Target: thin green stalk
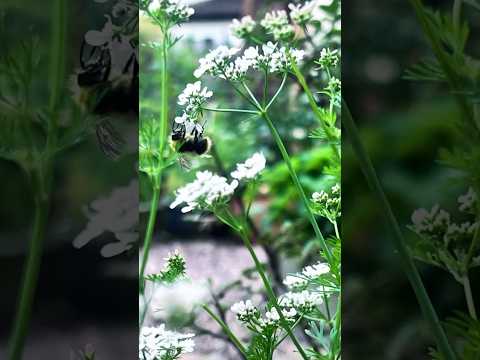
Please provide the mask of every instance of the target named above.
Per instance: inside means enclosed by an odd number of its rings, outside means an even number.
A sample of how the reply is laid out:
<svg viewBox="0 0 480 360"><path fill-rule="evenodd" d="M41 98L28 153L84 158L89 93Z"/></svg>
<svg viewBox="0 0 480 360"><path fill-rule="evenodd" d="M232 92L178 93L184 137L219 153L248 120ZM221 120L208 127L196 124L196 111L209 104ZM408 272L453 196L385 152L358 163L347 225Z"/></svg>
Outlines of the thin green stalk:
<svg viewBox="0 0 480 360"><path fill-rule="evenodd" d="M43 244L48 216L49 204L36 199L35 204L34 224L32 236L30 241L28 255L25 266L21 291L9 345L8 360L21 360L23 349L28 331L28 326L30 321L35 294L37 286L39 270L41 265L41 261L43 252Z"/></svg>
<svg viewBox="0 0 480 360"><path fill-rule="evenodd" d="M46 156L41 171L37 171L34 175L38 183L36 188L33 230L29 245L28 255L25 265L23 278L18 305L9 342L8 355L9 360L21 360L30 321L37 285L43 250L43 245L50 208L50 194L53 172L53 157L57 142L58 108L63 90L65 70L66 9L66 4L64 0L55 0L52 7L50 64L49 73L50 84L49 89L49 107L50 115L49 119L45 152Z"/></svg>
<svg viewBox="0 0 480 360"><path fill-rule="evenodd" d="M270 118L267 112L263 112L262 117L266 122L275 141L287 166L288 170L303 204L307 213L307 216L311 224L323 250L329 264L333 264L333 257L331 251L326 242L321 232L314 216L311 210L309 201L307 198L299 179L293 166L289 155L278 132Z"/></svg>
<svg viewBox="0 0 480 360"><path fill-rule="evenodd" d="M232 333L227 325L206 305L202 305L203 309L216 321L232 342L235 345L242 355L244 359L247 359L247 351L246 349L240 340Z"/></svg>
<svg viewBox="0 0 480 360"><path fill-rule="evenodd" d="M317 104L314 96L307 83L305 78L294 61L292 59L292 68L295 76L302 87L304 91L307 96L309 104L316 117L320 123L325 133L328 137L329 142L332 149L338 161L341 157L340 152L338 148L335 144L335 139L330 135L330 131L326 123L322 119L323 116Z"/></svg>
<svg viewBox="0 0 480 360"><path fill-rule="evenodd" d="M468 274L467 274L463 277L462 281L464 289L467 306L470 315L473 319L477 320L477 316L474 302L471 289L470 280Z"/></svg>
<svg viewBox="0 0 480 360"><path fill-rule="evenodd" d="M160 193L160 187L155 187L153 190L153 195L150 206L147 228L144 240L143 248L143 252L139 275L140 287L140 292L143 293L144 291L144 277L146 265L147 264L152 241L156 220L158 209L158 205Z"/></svg>
<svg viewBox="0 0 480 360"><path fill-rule="evenodd" d="M461 16L462 6L463 0L454 0L453 8L452 11L452 15L454 27L457 32L457 34L460 30L461 20Z"/></svg>
<svg viewBox="0 0 480 360"><path fill-rule="evenodd" d="M243 241L245 246L249 252L251 256L254 261L257 271L261 278L265 288L267 292L267 296L272 303L278 314L280 318L280 323L291 339L300 354L304 360L308 360L308 357L305 351L295 336L293 332L283 314L281 308L278 303L278 300L268 279L262 264L257 257L247 233L244 228L239 228L238 231Z"/></svg>
<svg viewBox="0 0 480 360"><path fill-rule="evenodd" d="M269 111L268 110L276 100L279 95L283 89L287 79L287 74L285 74L279 87L274 95L267 105L265 107L265 111Z"/></svg>
<svg viewBox="0 0 480 360"><path fill-rule="evenodd" d="M163 162L163 155L166 143L168 128L168 47L167 42L168 34L164 34L164 38L162 42L161 61L161 70L162 74L161 79L161 107L160 128L159 153L161 158L160 161ZM154 227L155 227L159 198L161 189L162 173L162 169L159 169L158 173L153 185L153 196L150 207L148 223L143 246L143 254L139 274L140 288L140 292L144 293L144 274L148 259L152 242Z"/></svg>
<svg viewBox="0 0 480 360"><path fill-rule="evenodd" d="M259 115L259 112L254 110L239 109L221 108L213 108L203 107L202 110L214 112L227 113L243 113L255 115Z"/></svg>
<svg viewBox="0 0 480 360"><path fill-rule="evenodd" d="M392 242L398 253L401 263L415 293L426 320L436 340L440 352L443 356L445 360L455 360L456 356L447 338L434 308L423 284L422 280L406 245L398 222L394 214L390 204L385 194L369 156L361 140L357 128L346 103L342 99L342 121L349 135L353 148L360 163L364 175L372 190L378 198L389 225L393 232Z"/></svg>

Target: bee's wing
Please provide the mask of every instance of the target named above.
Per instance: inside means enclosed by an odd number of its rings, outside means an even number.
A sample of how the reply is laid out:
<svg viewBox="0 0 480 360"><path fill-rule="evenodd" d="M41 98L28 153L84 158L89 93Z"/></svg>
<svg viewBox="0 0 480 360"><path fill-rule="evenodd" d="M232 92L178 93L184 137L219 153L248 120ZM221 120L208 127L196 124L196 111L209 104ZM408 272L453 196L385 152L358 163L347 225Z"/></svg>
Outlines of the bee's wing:
<svg viewBox="0 0 480 360"><path fill-rule="evenodd" d="M96 134L99 145L103 153L108 157L115 160L121 155L122 149L125 144L124 140L118 132L113 126L108 119L103 119L96 127Z"/></svg>

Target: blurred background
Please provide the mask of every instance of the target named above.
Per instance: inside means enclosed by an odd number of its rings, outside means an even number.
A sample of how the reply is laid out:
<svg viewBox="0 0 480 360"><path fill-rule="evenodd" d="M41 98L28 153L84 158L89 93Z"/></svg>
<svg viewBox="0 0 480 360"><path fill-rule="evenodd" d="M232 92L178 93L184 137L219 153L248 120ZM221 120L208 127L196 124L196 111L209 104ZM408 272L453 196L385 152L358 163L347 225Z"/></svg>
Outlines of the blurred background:
<svg viewBox="0 0 480 360"><path fill-rule="evenodd" d="M30 360L55 359L80 359L80 351L94 349L99 359L133 359L137 354L138 324L138 251L134 248L114 258L105 258L101 252L105 245L119 243L112 229L116 228L113 214L138 223L138 188L130 186L136 178L138 121L135 109L117 108L114 96L110 100L110 109L83 113L79 127L86 131L75 140L75 145L62 152L56 159L53 188L51 193L52 207L45 238L44 251L30 329L27 339L23 359ZM11 141L5 131L9 118L4 110L5 100L16 101L16 88L7 83L5 62L10 58L20 63L38 60L38 66L32 69L29 83L31 104L28 109L33 114L34 128L38 129L40 114L44 114L48 102L49 66L53 56L50 52L51 27L58 19L52 18L54 1L2 1L0 8L0 37L2 45L0 60L1 127L0 144L2 155ZM33 191L25 174L15 163L0 158L0 283L0 359L7 359L6 349L16 308L34 215ZM105 15L111 13L112 3L90 1L66 1L66 77L63 81L61 131L67 133L70 123L69 114L87 104L80 100L88 98L88 89L84 89L83 97L75 96L82 92L77 85L77 75L81 72L80 57L83 38L88 31L101 31L105 24ZM123 155L114 159L100 143L98 135L107 119L123 139ZM79 249L73 245L80 233L86 240L92 240ZM113 200L120 197L124 206L121 210ZM131 103L138 104L138 95L130 98ZM96 226L88 228L92 220L96 221ZM17 145L21 152L24 142Z"/></svg>
<svg viewBox="0 0 480 360"><path fill-rule="evenodd" d="M404 79L405 71L422 57L431 53L409 2L401 0L382 1L354 0L344 7L342 14L342 36L343 58L342 65L343 93L360 128L361 134L408 241L418 241L416 235L407 229L414 209L423 208L430 209L437 203L449 209L455 207L456 198L467 190L465 184L452 181L454 173L439 163L439 148L450 147L455 140L452 128L453 121L458 115L458 110L445 86L432 83L415 83ZM427 359L427 348L435 344L422 318L414 294L402 271L390 240L392 235L385 222L379 204L370 192L348 143L348 134L345 134L342 148L343 228L343 330L343 355L345 359ZM462 287L445 271L417 262L426 286L441 319L453 315L453 309L464 311L466 307ZM480 13L466 5L464 12L472 25L468 50L471 54L478 56ZM450 10L454 1L422 1L438 9ZM474 297L480 295L480 283L474 280L473 287ZM471 274L473 279L478 278L478 271Z"/></svg>
<svg viewBox="0 0 480 360"><path fill-rule="evenodd" d="M199 305L206 302L227 321L243 338L247 335L228 309L234 302L251 298L256 302L266 301L261 285L253 270L253 262L239 239L209 214L181 214L179 209L171 210L167 207L173 201L175 190L193 179L198 170L208 170L227 175L236 165L260 150L267 158L267 167L262 177L260 192L252 208L256 251L272 272L276 288L283 293L282 280L287 273L296 271L318 259L318 249L313 241L314 235L286 168L266 125L259 118L233 114L207 113L208 124L204 133L214 142L209 156L189 158L190 170L177 164L166 171L153 247L146 273L158 272L163 266L166 255L176 249L186 256L188 280L167 288L157 288L152 296L152 310L147 319L148 324L166 323L167 328L179 331L196 333L196 351L184 359L207 360L231 360L240 358L216 324L211 321ZM192 20L176 29L176 33L183 36L171 51L170 68L171 118L180 115L181 108L176 105L176 98L188 84L198 80L192 74L198 66L198 60L210 50L222 45L241 48L249 45L232 36L229 27L234 18L250 15L259 22L268 10L287 10L290 1L270 1L248 0L240 1L213 0L209 1L188 1L195 10ZM294 81L289 80L277 103L272 110L272 117L286 143L307 194L328 189L339 180L329 172L331 149L308 136L317 127L305 96ZM314 89L320 89L323 84L313 63L323 47L340 48L340 26L338 1L320 1L324 8L324 21L321 27L313 29L314 47L300 35L294 45L309 50L303 70ZM148 47L141 47L140 102L140 117L158 114L160 109L160 56ZM212 106L247 109L250 105L236 95L228 83L204 76L201 83L213 91ZM147 19L140 18L140 43L158 40L160 32ZM143 186L141 177L141 230L146 225L149 196L147 186ZM287 343L275 359L298 359L292 347ZM263 80L254 78L249 84L259 95L263 90ZM272 95L282 80L271 77ZM320 225L325 234L333 230L331 226L326 221ZM265 42L265 35L259 28L255 35ZM302 341L309 342L308 338L301 332Z"/></svg>

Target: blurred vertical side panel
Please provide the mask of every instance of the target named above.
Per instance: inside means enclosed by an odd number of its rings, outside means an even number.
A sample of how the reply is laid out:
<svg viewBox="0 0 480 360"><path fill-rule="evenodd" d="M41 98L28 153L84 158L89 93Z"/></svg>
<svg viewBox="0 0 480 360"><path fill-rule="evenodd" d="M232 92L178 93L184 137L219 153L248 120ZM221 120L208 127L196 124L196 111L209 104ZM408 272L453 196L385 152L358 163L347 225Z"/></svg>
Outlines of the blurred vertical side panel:
<svg viewBox="0 0 480 360"><path fill-rule="evenodd" d="M136 166L138 158L138 9L136 1L98 0L75 1L65 0L24 1L2 1L0 8L0 176L2 185L0 189L0 358L12 360L75 359L134 359L138 352L138 248L137 244L138 194Z"/></svg>
<svg viewBox="0 0 480 360"><path fill-rule="evenodd" d="M478 268L474 261L469 263L467 272L463 267L474 240L474 216L461 204L464 199L474 203L472 189L478 186L478 170L466 164L474 159L478 165L478 128L466 131L468 122L455 99L463 96L468 107L473 108L478 100L478 65L472 66L478 56L479 2L443 1L420 1L421 15L427 17L433 39L438 39L440 48L458 76L459 90L454 92L446 81L442 69L412 5L409 1L389 1L353 0L345 3L342 11L343 95L358 126L360 136L374 165L398 221L405 242L419 272L431 301L451 345L462 359L466 358L465 336L450 330L463 328L464 333L478 327L465 296L468 291L462 276L468 275L471 280L470 293L478 304L479 298ZM342 152L343 226L343 331L343 359L416 359L445 358L437 353L437 344L431 328L423 315L392 241L393 231L384 216L385 211L365 181L357 156L350 145L351 135L346 130ZM457 14L465 25L461 32L453 36L453 20ZM456 317L456 326L443 326ZM460 154L468 154L471 160L464 162ZM457 233L460 224L465 228Z"/></svg>

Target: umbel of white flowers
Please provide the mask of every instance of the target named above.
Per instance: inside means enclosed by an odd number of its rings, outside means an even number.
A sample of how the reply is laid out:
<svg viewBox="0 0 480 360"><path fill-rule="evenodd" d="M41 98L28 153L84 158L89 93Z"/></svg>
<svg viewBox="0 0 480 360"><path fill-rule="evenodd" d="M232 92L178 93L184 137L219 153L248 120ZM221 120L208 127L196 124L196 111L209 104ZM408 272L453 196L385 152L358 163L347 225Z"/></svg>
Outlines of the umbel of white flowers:
<svg viewBox="0 0 480 360"><path fill-rule="evenodd" d="M173 360L177 359L184 354L193 352L195 344L193 340L194 334L182 334L175 332L166 330L164 323L157 327L143 327L141 330L139 340L139 360Z"/></svg>
<svg viewBox="0 0 480 360"><path fill-rule="evenodd" d="M177 24L188 21L188 20L194 13L194 9L190 7L185 4L180 0L153 0L149 3L148 10L154 14L159 15L169 21L172 25Z"/></svg>
<svg viewBox="0 0 480 360"><path fill-rule="evenodd" d="M197 172L196 179L192 182L180 188L176 192L176 198L170 206L171 210L181 204L187 204L181 210L184 214L195 209L203 209L214 210L216 207L227 203L242 180L250 180L256 178L265 167L266 160L262 153L256 153L243 164L237 164L237 170L233 171L231 175L234 179L230 182L224 177L215 174L209 171L205 171Z"/></svg>
<svg viewBox="0 0 480 360"><path fill-rule="evenodd" d="M316 264L310 265L305 267L300 274L295 274L287 275L283 282L289 289L296 289L303 288L310 282L308 281L313 281L330 272L330 268L328 264L319 262Z"/></svg>
<svg viewBox="0 0 480 360"><path fill-rule="evenodd" d="M291 58L297 63L302 61L305 53L303 50L293 49L288 49L284 47L280 47L272 42L262 45L261 51L256 47L251 47L245 50L243 56L234 57L239 53L240 49L221 46L212 50L203 58L199 59L199 67L194 71L194 76L199 78L205 74L231 81L240 81L244 79L250 69L265 69L272 73L280 73L289 71L292 67Z"/></svg>

